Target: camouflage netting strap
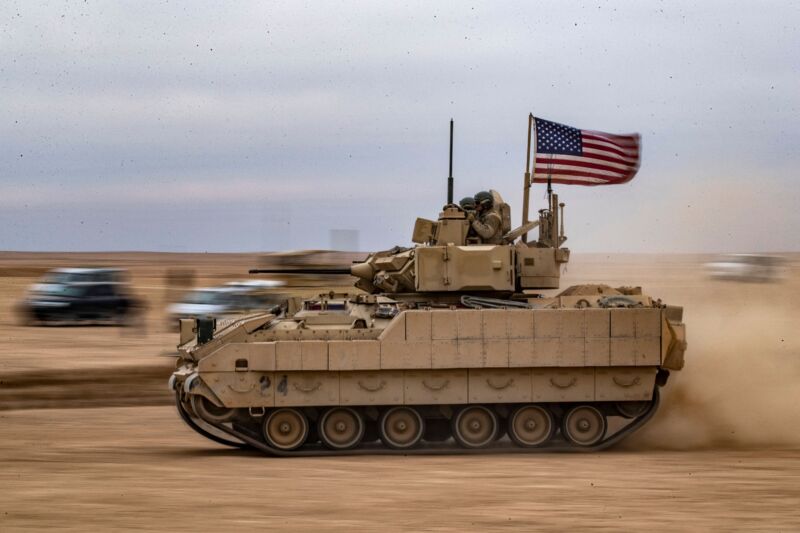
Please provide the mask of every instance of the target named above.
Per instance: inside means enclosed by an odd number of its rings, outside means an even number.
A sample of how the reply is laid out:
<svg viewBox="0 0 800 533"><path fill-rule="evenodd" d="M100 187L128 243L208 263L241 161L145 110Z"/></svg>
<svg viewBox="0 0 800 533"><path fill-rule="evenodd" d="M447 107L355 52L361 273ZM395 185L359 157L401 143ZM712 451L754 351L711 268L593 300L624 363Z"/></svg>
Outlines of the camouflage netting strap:
<svg viewBox="0 0 800 533"><path fill-rule="evenodd" d="M642 307L642 303L632 298L625 296L607 296L599 299L598 302L599 306L603 308L621 308Z"/></svg>

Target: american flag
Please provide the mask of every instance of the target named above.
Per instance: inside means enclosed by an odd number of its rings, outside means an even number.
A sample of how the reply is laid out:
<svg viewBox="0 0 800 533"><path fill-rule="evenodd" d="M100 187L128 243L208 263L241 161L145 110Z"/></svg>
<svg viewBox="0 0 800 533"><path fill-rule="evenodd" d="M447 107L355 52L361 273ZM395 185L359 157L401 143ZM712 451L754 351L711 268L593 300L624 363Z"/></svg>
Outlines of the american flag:
<svg viewBox="0 0 800 533"><path fill-rule="evenodd" d="M619 135L579 129L534 117L536 135L533 182L547 183L549 179L554 183L585 185L621 184L630 181L635 175L639 167L640 145L640 138L639 134Z"/></svg>

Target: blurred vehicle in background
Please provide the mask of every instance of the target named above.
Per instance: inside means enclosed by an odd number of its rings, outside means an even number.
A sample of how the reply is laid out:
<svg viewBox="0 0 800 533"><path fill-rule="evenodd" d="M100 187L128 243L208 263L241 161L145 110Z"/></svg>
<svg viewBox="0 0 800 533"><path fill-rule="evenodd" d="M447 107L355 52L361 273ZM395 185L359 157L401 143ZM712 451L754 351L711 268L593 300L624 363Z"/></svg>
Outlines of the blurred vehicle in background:
<svg viewBox="0 0 800 533"><path fill-rule="evenodd" d="M706 268L710 277L714 279L723 280L758 282L774 282L783 279L785 272L785 261L782 257L769 255L747 254L730 254L718 257L715 261L706 263Z"/></svg>
<svg viewBox="0 0 800 533"><path fill-rule="evenodd" d="M23 323L30 325L38 324L42 325L57 323L65 324L86 323L99 323L121 325L131 324L131 318L143 309L142 303L130 295L127 271L113 268L63 268L52 270L45 274L40 282L31 287L27 296L17 307Z"/></svg>
<svg viewBox="0 0 800 533"><path fill-rule="evenodd" d="M233 318L240 315L281 307L285 308L288 295L273 290L286 284L282 281L268 280L245 280L229 282L221 286L201 288L187 292L181 300L169 306L167 310L171 322L176 322L181 318L212 317L218 319Z"/></svg>

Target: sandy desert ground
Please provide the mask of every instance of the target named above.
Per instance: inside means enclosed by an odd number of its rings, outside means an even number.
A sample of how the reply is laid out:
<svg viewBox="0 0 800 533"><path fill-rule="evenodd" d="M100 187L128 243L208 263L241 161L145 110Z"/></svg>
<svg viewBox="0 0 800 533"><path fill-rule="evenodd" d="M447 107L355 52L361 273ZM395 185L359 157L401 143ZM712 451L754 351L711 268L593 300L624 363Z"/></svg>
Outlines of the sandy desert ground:
<svg viewBox="0 0 800 533"><path fill-rule="evenodd" d="M164 278L169 268L194 268L199 285L243 277L254 257L243 255L191 254L4 254L0 254L0 531L53 528L77 530L141 529L146 530L425 530L436 531L565 529L719 529L794 530L800 529L800 291L796 255L786 281L773 284L714 282L705 277L702 256L629 256L575 255L561 285L601 281L614 285L642 285L648 293L684 307L690 345L685 370L672 376L664 395L661 409L651 424L616 449L597 454L370 457L274 459L221 448L194 434L177 419L164 384L171 368L175 337L165 324L163 310L167 295ZM10 310L29 284L48 267L80 264L129 266L137 293L150 303L145 328L85 327L21 327Z"/></svg>

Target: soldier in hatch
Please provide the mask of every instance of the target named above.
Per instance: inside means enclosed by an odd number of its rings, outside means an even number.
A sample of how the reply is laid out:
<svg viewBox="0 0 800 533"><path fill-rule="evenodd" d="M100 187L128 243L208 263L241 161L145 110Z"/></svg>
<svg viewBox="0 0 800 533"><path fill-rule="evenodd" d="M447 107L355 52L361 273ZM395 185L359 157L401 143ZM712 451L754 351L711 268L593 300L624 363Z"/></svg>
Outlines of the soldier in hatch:
<svg viewBox="0 0 800 533"><path fill-rule="evenodd" d="M476 204L474 198L469 196L463 198L458 202L462 210L466 213L474 212L476 208Z"/></svg>
<svg viewBox="0 0 800 533"><path fill-rule="evenodd" d="M459 201L459 205L466 215L469 220L471 216L474 220L476 208L476 204L474 198L469 196L463 198ZM480 240L477 234L470 224L466 238L467 244L474 244Z"/></svg>
<svg viewBox="0 0 800 533"><path fill-rule="evenodd" d="M495 209L493 197L491 193L486 191L481 191L474 196L475 206L475 212L467 212L467 217L470 222L471 227L480 239L481 243L486 244L500 244L502 241L502 218L499 212Z"/></svg>

